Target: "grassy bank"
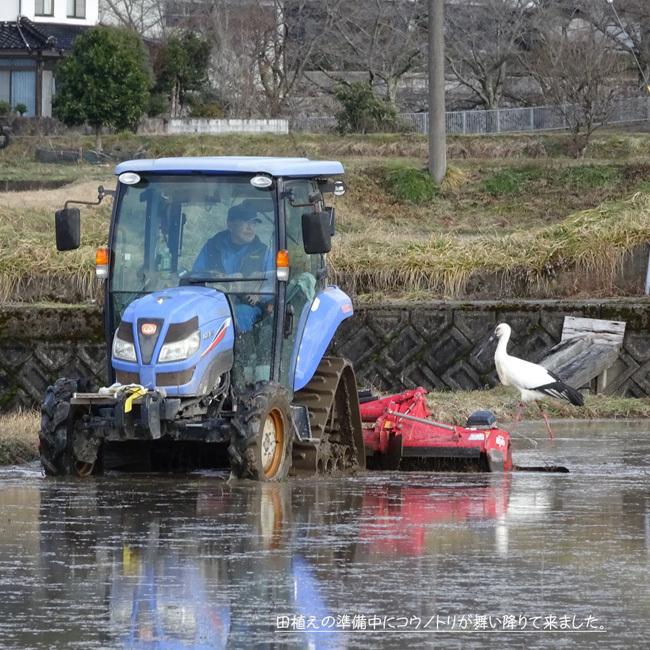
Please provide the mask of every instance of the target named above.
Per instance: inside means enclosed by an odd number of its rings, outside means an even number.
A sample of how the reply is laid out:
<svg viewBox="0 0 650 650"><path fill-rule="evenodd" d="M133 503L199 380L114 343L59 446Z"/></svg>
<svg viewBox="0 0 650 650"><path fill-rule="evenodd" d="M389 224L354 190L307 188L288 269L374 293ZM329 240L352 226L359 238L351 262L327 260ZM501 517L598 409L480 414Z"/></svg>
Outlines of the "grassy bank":
<svg viewBox="0 0 650 650"><path fill-rule="evenodd" d="M449 172L441 188L434 186L426 173L426 139L416 135L335 136L331 135L277 136L113 136L106 138L106 149L116 157L184 155L301 155L342 160L347 170L348 193L336 202L339 233L330 260L336 281L363 301L388 298L491 297L504 285L524 296L622 295L614 279L629 249L650 239L650 134L604 132L595 137L585 159L577 162L568 156L568 136L561 134L537 136L457 137L448 140ZM0 180L66 179L71 184L61 189L0 194L0 301L56 300L73 302L98 298L99 286L93 278L94 248L106 242L111 200L99 208L82 209L82 248L72 253L56 254L53 238L53 212L69 198L94 200L98 183L113 187L112 165L34 163L35 147L80 149L92 147L92 140L81 137L41 138L16 138L10 147L0 152ZM569 281L556 281L560 272L569 272ZM495 278L489 287L479 281L487 276Z"/></svg>
<svg viewBox="0 0 650 650"><path fill-rule="evenodd" d="M426 159L428 146L426 136L414 134L385 134L351 135L322 134L254 135L242 134L212 135L136 135L127 132L103 137L104 152L124 159L144 155L152 157L172 156L241 155L305 156L316 158L384 158L389 157ZM454 135L447 138L447 155L450 160L484 159L573 159L571 139L564 132L531 134L505 134L490 136ZM647 156L650 133L640 131L611 129L598 131L593 137L585 153L585 160L611 159L620 161ZM12 160L33 160L36 148L90 151L94 149L94 138L90 136L69 135L65 136L15 136L9 148L0 151L0 167Z"/></svg>
<svg viewBox="0 0 650 650"><path fill-rule="evenodd" d="M522 295L540 297L617 295L616 278L628 254L633 248L650 240L650 193L638 192L626 200L606 202L597 207L572 214L556 224L506 233L490 232L478 234L474 237L460 237L449 234L435 234L415 239L397 228L384 233L373 228L363 233L345 233L336 243L329 261L337 281L359 296L378 300L394 297L426 298L437 297L457 298L467 296L470 282L491 277L508 292L520 285ZM566 284L567 271L572 274Z"/></svg>
<svg viewBox="0 0 650 650"><path fill-rule="evenodd" d="M19 464L34 460L38 455L38 432L40 424L40 414L36 411L21 411L0 415L0 465Z"/></svg>
<svg viewBox="0 0 650 650"><path fill-rule="evenodd" d="M493 389L480 391L432 392L428 394L428 401L433 417L441 421L460 425L464 424L468 415L479 409L491 410L497 416L497 420L507 428L516 413L518 401L512 392L501 387ZM585 406L580 409L564 403L554 401L544 402L544 409L550 418L573 419L599 419L650 418L650 398L626 398L598 395L587 396ZM36 411L0 414L0 465L25 463L38 457L38 433L40 422L40 414ZM540 418L538 405L529 404L523 412L523 419L536 420ZM540 427L544 426L540 420Z"/></svg>
<svg viewBox="0 0 650 650"><path fill-rule="evenodd" d="M480 391L428 392L427 401L433 416L441 421L462 425L469 414L478 409L491 410L496 416L498 421L506 425L511 422L515 416L519 402L517 393L503 387ZM630 419L650 417L650 398L629 398L601 395L586 395L584 407L575 407L563 401L552 400L541 402L544 410L550 418L565 419ZM528 420L537 420L541 418L538 403L528 403L522 412L522 418Z"/></svg>

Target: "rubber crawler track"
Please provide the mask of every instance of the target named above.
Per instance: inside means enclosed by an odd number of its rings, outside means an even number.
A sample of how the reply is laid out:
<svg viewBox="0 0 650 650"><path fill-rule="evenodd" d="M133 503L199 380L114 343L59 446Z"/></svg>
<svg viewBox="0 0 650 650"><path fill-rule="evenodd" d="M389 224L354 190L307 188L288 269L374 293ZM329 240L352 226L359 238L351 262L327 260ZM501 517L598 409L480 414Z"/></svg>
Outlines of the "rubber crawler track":
<svg viewBox="0 0 650 650"><path fill-rule="evenodd" d="M335 357L323 357L311 381L294 395L294 403L307 407L309 413L313 443L294 442L293 473L300 474L331 474L352 473L365 467L365 457L359 408L356 381L351 363L346 359Z"/></svg>

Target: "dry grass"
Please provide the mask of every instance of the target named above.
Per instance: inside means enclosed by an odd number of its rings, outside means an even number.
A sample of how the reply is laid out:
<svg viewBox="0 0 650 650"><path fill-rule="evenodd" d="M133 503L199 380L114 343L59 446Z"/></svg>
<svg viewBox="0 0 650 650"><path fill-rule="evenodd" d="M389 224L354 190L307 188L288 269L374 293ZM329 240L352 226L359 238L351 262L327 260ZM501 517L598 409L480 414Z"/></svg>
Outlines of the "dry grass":
<svg viewBox="0 0 650 650"><path fill-rule="evenodd" d="M484 232L470 236L450 233L431 234L406 225L399 209L384 212L381 218L361 220L344 208L340 212L340 234L335 238L333 251L329 258L333 280L362 299L372 296L374 300L397 296L459 298L481 292L480 282L492 276L492 283L514 295L535 296L573 294L579 289L601 295L616 295L614 279L630 249L650 239L650 194L641 192L624 201L607 202L596 208L579 212L555 224L512 233ZM60 300L74 302L97 299L101 288L94 275L94 250L107 241L110 201L99 208L84 209L82 215L82 247L74 252L57 253L54 246L52 206L61 205L68 196L93 198L96 184L87 182L56 190L26 193L7 193L0 208L0 301ZM350 192L355 212L361 212L372 193L357 187ZM573 272L575 285L559 289L555 278L562 271Z"/></svg>
<svg viewBox="0 0 650 650"><path fill-rule="evenodd" d="M97 182L81 182L55 190L3 193L0 208L0 301L10 301L54 299L60 298L64 289L70 300L88 300L96 298L99 288L94 273L94 252L96 247L106 243L110 216L110 199L105 200L103 206L82 211L82 247L74 252L57 253L54 243L54 211L62 206L71 197L92 200L96 197Z"/></svg>
<svg viewBox="0 0 650 650"><path fill-rule="evenodd" d="M445 177L441 184L441 189L443 193L458 192L468 181L470 177L469 171L451 165L447 168Z"/></svg>
<svg viewBox="0 0 650 650"><path fill-rule="evenodd" d="M40 425L40 413L35 410L32 411L18 411L0 415L0 465L17 464L33 460L38 456L38 433Z"/></svg>
<svg viewBox="0 0 650 650"><path fill-rule="evenodd" d="M434 418L459 425L463 425L470 414L476 410L490 410L495 414L499 422L507 423L513 420L519 404L518 393L502 387L480 391L428 392L427 401ZM625 398L616 396L596 395L587 395L585 401L585 406L579 408L562 401L550 400L542 402L543 409L551 418L574 419L630 419L650 417L650 398ZM541 420L539 407L536 403L528 403L522 413L523 420Z"/></svg>
<svg viewBox="0 0 650 650"><path fill-rule="evenodd" d="M54 211L61 208L67 199L78 198L91 201L96 199L98 184L97 180L89 181L80 180L57 189L22 192L7 192L2 194L2 208L10 211L31 210L41 212L50 216L53 228L53 217ZM112 187L115 183L115 179L108 174L102 183L107 187ZM104 200L110 203L111 199L108 197Z"/></svg>
<svg viewBox="0 0 650 650"><path fill-rule="evenodd" d="M357 294L389 295L402 293L405 288L414 292L426 292L429 296L460 297L466 295L469 281L475 276L497 275L505 287L522 285L541 293L551 289L558 271L575 271L578 280L588 278L591 291L595 285L603 292L614 290L613 282L630 248L650 240L650 194L638 193L626 201L611 202L573 215L558 224L503 236L496 233L479 235L471 238L448 235L435 235L415 240L397 228L344 234L336 242L330 261L335 280Z"/></svg>
<svg viewBox="0 0 650 650"><path fill-rule="evenodd" d="M348 194L337 202L338 230L330 260L334 279L361 301L393 298L492 297L503 288L513 297L532 297L618 294L612 280L631 246L649 239L648 198L648 162L630 162L650 142L650 134L603 134L594 141L593 153L606 156L608 143L626 163L572 161L561 154L564 135L450 138L450 151L462 145L467 159L452 163L438 195L420 202L398 200L385 175L397 165L418 170L425 168L426 140L417 135L331 136L232 136L220 137L119 135L107 138L107 147L127 157L143 150L148 156L250 154L305 155L315 158L342 158L348 171ZM57 253L54 246L53 213L69 198L94 200L98 183L113 187L112 166L46 165L25 162L44 139L17 138L10 148L0 152L0 180L12 170L45 178L71 174L79 180L58 190L0 194L0 301L79 301L98 300L101 286L94 278L94 249L107 241L110 201L100 208L82 208L82 246L77 252ZM92 147L92 138L67 137L46 139L52 147ZM558 287L556 275L565 269L572 273L572 285ZM642 193L627 202L622 199L640 189Z"/></svg>

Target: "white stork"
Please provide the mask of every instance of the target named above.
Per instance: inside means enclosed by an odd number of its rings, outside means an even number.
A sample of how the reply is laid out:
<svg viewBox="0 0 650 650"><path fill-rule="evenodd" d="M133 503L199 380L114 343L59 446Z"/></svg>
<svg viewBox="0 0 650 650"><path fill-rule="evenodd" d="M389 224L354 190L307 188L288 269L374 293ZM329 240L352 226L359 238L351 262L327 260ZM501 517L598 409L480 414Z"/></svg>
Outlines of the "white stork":
<svg viewBox="0 0 650 650"><path fill-rule="evenodd" d="M549 398L564 399L577 406L581 406L585 403L582 394L572 387L566 384L556 375L542 366L507 354L507 347L511 334L511 327L505 323L499 323L491 339L497 337L498 343L494 357L497 374L502 385L516 387L520 392L521 400L515 421L517 421L525 402L545 399ZM547 416L540 405L539 406L551 439L553 435Z"/></svg>

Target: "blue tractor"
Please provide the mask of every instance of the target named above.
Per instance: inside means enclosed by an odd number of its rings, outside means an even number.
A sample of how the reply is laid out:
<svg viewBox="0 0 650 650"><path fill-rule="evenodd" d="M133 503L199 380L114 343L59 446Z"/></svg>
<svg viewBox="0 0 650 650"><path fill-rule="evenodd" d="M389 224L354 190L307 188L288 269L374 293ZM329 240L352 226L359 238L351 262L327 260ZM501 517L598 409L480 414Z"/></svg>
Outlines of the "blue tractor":
<svg viewBox="0 0 650 650"><path fill-rule="evenodd" d="M108 248L97 252L97 274L105 279L104 312L111 385L90 393L78 379L61 378L47 390L42 407L40 453L45 474L84 476L110 470L182 470L206 467L230 467L232 475L266 481L282 480L289 474L346 473L366 466L356 383L350 361L325 355L338 325L353 313L351 299L336 286L327 285L325 255L330 250L335 221L334 207L325 207L325 196L345 192L341 163L300 158L242 157L203 157L129 161L118 164ZM80 210L67 206L55 215L57 249L70 250L80 246ZM100 188L99 203L107 192Z"/></svg>

